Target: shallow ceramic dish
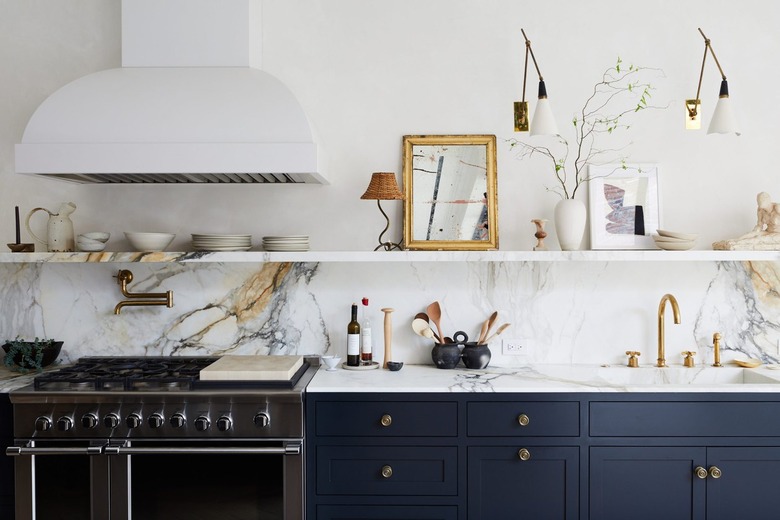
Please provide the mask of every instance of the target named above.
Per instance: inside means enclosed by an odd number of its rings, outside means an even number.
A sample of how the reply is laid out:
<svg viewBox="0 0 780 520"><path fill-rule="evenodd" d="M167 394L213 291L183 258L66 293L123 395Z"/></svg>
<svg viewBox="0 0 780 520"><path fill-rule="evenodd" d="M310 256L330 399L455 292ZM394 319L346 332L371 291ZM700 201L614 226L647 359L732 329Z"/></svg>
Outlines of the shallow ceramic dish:
<svg viewBox="0 0 780 520"><path fill-rule="evenodd" d="M697 234L683 233L672 231L658 229L656 230L659 236L670 238L682 240L695 240L698 236Z"/></svg>
<svg viewBox="0 0 780 520"><path fill-rule="evenodd" d="M88 242L84 242L81 240L77 240L77 246L80 251L85 252L99 252L104 251L105 247L106 247L104 243L100 242L92 241Z"/></svg>
<svg viewBox="0 0 780 520"><path fill-rule="evenodd" d="M656 241L656 245L660 248L664 250L673 250L680 251L689 250L693 248L695 241L680 241L672 242Z"/></svg>
<svg viewBox="0 0 780 520"><path fill-rule="evenodd" d="M125 236L135 250L141 252L153 252L164 251L167 246L171 243L176 235L169 233L143 232L124 232Z"/></svg>

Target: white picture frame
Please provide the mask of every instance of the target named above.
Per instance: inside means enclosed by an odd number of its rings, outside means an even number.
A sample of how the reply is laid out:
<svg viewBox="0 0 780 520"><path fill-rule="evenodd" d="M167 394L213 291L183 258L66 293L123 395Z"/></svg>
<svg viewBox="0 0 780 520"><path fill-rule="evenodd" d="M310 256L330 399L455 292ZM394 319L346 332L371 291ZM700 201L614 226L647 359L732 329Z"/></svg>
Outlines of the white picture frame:
<svg viewBox="0 0 780 520"><path fill-rule="evenodd" d="M657 164L607 164L589 166L589 216L591 240L591 250L630 250L657 249L651 235L656 233L661 226L661 205L659 187L659 168Z"/></svg>

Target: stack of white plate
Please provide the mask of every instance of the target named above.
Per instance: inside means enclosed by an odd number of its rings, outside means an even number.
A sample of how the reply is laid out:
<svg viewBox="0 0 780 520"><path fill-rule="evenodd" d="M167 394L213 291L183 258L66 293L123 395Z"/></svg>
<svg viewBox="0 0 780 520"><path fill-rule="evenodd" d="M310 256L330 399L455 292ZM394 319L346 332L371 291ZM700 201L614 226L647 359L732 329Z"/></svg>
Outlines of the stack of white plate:
<svg viewBox="0 0 780 520"><path fill-rule="evenodd" d="M308 251L309 249L309 235L289 235L287 236L269 236L263 237L263 248L267 251L287 252Z"/></svg>
<svg viewBox="0 0 780 520"><path fill-rule="evenodd" d="M192 244L195 249L201 251L248 251L252 247L250 234L233 235L223 234L192 234Z"/></svg>
<svg viewBox="0 0 780 520"><path fill-rule="evenodd" d="M665 250L690 250L694 245L698 235L694 234L657 229L657 235L652 235L655 242L658 247Z"/></svg>

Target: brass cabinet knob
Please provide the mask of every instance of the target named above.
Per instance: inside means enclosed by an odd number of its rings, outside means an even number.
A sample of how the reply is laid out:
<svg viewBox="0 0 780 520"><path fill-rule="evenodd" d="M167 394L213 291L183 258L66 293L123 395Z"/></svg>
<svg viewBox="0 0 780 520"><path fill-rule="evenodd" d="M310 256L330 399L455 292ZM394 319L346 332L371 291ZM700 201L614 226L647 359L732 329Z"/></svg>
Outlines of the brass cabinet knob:
<svg viewBox="0 0 780 520"><path fill-rule="evenodd" d="M381 470L381 474L383 478L387 479L391 477L392 477L393 473L392 467L388 465L384 465Z"/></svg>
<svg viewBox="0 0 780 520"><path fill-rule="evenodd" d="M530 418L525 414L520 414L517 419L518 422L520 426L527 426L530 422Z"/></svg>
<svg viewBox="0 0 780 520"><path fill-rule="evenodd" d="M526 461L530 459L531 455L529 450L525 448L523 448L518 451L518 456L522 461Z"/></svg>
<svg viewBox="0 0 780 520"><path fill-rule="evenodd" d="M722 471L716 466L711 466L709 469L709 473L711 477L715 479L719 479L722 475Z"/></svg>
<svg viewBox="0 0 780 520"><path fill-rule="evenodd" d="M381 418L380 422L382 426L387 427L391 425L392 423L392 419L391 415L387 414L384 414Z"/></svg>
<svg viewBox="0 0 780 520"><path fill-rule="evenodd" d="M706 479L708 475L708 474L707 470L703 467L701 466L697 466L694 470L694 475L700 479Z"/></svg>

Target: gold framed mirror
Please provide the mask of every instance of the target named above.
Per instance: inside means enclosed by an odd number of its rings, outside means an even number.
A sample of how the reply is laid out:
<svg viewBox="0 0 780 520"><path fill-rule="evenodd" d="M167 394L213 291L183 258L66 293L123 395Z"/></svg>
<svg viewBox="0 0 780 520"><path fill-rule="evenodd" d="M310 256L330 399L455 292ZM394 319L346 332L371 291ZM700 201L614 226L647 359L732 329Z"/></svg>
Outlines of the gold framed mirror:
<svg viewBox="0 0 780 520"><path fill-rule="evenodd" d="M496 146L496 135L415 135L403 137L404 228L404 241L406 249L427 250L483 250L498 249Z"/></svg>

